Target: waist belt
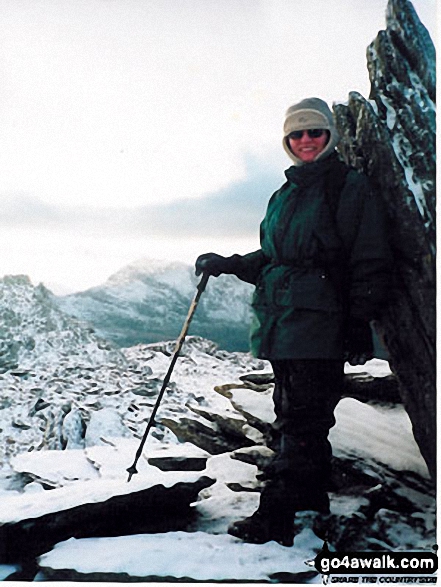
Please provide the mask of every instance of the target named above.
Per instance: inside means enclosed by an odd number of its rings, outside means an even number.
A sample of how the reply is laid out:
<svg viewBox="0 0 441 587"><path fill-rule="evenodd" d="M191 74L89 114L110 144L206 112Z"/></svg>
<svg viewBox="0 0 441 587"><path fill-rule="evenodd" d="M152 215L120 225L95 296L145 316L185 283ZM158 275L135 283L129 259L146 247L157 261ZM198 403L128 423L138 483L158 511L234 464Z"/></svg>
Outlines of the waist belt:
<svg viewBox="0 0 441 587"><path fill-rule="evenodd" d="M295 260L283 261L276 259L271 258L269 262L271 265L291 268L308 269L308 268L315 269L324 269L324 263L321 261L313 259Z"/></svg>

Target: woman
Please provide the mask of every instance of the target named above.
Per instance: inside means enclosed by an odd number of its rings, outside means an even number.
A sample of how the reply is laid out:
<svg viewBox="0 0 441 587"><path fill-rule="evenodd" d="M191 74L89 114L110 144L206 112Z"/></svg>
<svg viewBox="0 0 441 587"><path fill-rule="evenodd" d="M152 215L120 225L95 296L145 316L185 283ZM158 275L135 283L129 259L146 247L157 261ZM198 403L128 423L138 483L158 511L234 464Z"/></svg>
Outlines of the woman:
<svg viewBox="0 0 441 587"><path fill-rule="evenodd" d="M373 347L369 323L384 304L390 261L383 210L366 177L340 162L335 150L338 138L331 111L325 102L317 98L308 98L288 109L284 126L283 147L294 164L285 173L287 181L270 199L266 215L261 225L261 249L245 256L235 255L227 258L211 253L200 256L196 263L197 275L203 271L215 276L225 273L235 274L241 279L256 285L253 301L254 319L251 330L251 346L254 356L270 360L274 371L275 385L273 397L276 416L274 427L278 434L274 460L264 473L267 480L261 495L259 508L252 516L231 526L228 532L249 542L259 543L274 540L288 546L293 544L293 521L296 512L306 509L328 514L331 453L328 434L335 421L333 413L341 395L345 360L353 364L362 364L372 357Z"/></svg>

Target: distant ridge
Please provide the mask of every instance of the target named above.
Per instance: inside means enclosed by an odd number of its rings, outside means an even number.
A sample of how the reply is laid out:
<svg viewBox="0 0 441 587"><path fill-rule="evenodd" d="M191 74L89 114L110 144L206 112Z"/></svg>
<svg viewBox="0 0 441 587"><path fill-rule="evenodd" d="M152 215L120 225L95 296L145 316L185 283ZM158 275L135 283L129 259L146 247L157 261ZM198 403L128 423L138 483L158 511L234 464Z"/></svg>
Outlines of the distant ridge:
<svg viewBox="0 0 441 587"><path fill-rule="evenodd" d="M122 347L127 347L140 343L147 343L176 339L180 332L199 280L194 274L194 268L184 263L142 259L121 268L103 284L78 293L56 297L57 304L64 312L90 323L98 334ZM247 351L249 326L251 317L250 306L252 286L242 282L234 276L223 275L218 278L211 278L201 300L190 329L189 333L213 340L222 348L232 351Z"/></svg>

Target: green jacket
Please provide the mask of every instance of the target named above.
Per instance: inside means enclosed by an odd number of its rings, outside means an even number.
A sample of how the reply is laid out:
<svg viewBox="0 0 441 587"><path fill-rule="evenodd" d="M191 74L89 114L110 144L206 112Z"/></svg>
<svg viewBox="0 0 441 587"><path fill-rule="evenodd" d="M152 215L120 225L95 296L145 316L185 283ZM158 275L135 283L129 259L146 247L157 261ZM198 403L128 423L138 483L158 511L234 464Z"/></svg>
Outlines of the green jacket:
<svg viewBox="0 0 441 587"><path fill-rule="evenodd" d="M326 159L298 167L290 167L285 173L288 180L270 199L265 217L261 224L261 250L240 257L236 274L242 279L256 284L252 304L254 316L251 328L251 350L255 356L268 359L304 359L311 358L342 359L346 324L349 316L366 320L374 318L385 299L391 259L386 233L385 214L380 200L371 189L367 177L347 167L338 196L330 194L330 187L336 175L341 174L342 164L334 153Z"/></svg>

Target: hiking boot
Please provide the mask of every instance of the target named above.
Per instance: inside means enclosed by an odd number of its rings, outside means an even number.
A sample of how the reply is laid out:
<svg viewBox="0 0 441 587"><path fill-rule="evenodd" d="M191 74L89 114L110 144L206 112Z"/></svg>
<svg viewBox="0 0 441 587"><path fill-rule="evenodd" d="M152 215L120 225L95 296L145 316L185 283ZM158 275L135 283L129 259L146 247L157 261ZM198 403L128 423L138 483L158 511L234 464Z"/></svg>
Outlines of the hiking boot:
<svg viewBox="0 0 441 587"><path fill-rule="evenodd" d="M229 526L228 531L229 534L249 543L262 544L273 540L284 546L292 546L294 541L294 531L293 520L291 516L273 516L262 513L259 508L254 514L244 520L235 522Z"/></svg>
<svg viewBox="0 0 441 587"><path fill-rule="evenodd" d="M312 529L316 536L324 541L328 541L330 533L331 527L331 514L317 514L314 519Z"/></svg>
<svg viewBox="0 0 441 587"><path fill-rule="evenodd" d="M327 492L323 491L315 491L311 490L309 494L307 495L298 496L296 502L296 511L300 512L303 511L313 511L317 512L321 514L330 514L330 501Z"/></svg>

